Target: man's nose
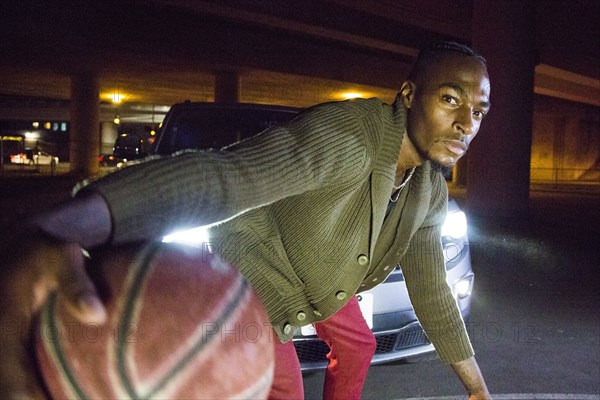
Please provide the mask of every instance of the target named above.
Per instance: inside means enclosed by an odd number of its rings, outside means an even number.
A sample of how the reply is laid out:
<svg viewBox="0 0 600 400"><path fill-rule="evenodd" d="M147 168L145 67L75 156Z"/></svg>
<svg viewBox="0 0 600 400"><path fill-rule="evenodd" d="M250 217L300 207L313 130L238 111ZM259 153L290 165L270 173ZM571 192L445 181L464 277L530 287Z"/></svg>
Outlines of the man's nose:
<svg viewBox="0 0 600 400"><path fill-rule="evenodd" d="M454 129L464 135L468 136L472 135L477 132L475 130L475 122L473 116L472 110L468 108L464 108L457 113L457 117L454 123Z"/></svg>

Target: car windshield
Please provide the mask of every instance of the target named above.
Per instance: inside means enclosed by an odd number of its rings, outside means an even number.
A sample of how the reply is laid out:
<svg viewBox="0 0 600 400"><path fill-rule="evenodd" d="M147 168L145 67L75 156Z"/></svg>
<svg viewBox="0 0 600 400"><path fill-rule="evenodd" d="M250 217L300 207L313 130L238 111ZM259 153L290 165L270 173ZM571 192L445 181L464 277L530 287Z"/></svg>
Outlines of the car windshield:
<svg viewBox="0 0 600 400"><path fill-rule="evenodd" d="M198 149L219 148L258 133L270 127L289 120L297 113L292 110L262 109L235 109L198 108L186 107L170 116L171 120L165 126L165 130L170 128L171 132L165 132L160 136L164 139L156 144L155 152L159 154L168 154L180 150L190 148Z"/></svg>

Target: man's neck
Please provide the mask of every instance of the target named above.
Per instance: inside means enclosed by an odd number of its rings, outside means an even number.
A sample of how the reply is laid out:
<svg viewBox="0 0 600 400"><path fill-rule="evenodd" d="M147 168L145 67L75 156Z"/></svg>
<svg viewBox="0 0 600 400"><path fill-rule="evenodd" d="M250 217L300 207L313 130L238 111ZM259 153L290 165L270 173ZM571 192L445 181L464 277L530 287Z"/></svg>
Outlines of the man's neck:
<svg viewBox="0 0 600 400"><path fill-rule="evenodd" d="M400 148L397 164L397 177L402 178L406 170L416 167L422 164L425 160L421 155L408 135L406 131Z"/></svg>

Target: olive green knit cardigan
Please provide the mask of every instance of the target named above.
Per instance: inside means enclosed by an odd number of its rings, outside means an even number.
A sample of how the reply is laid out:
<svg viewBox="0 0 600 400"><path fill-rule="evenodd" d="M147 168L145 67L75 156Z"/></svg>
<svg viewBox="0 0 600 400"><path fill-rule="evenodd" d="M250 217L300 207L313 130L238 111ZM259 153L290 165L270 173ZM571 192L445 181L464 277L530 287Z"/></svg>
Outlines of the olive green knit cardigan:
<svg viewBox="0 0 600 400"><path fill-rule="evenodd" d="M168 232L186 227L211 226L211 243L220 256L237 267L252 284L266 306L274 329L282 341L290 340L296 327L325 319L341 308L357 292L381 283L400 261L415 311L426 333L445 363L464 360L473 354L463 321L446 279L439 231L446 212L447 188L442 175L427 162L418 168L388 217L384 219L394 180L399 149L405 130L405 110L399 100L390 106L377 99L357 100L322 104L306 110L289 123L268 130L219 151L185 151L166 157L157 157L126 168L90 184L85 188L100 193L107 200L113 219L112 243L160 237Z"/></svg>

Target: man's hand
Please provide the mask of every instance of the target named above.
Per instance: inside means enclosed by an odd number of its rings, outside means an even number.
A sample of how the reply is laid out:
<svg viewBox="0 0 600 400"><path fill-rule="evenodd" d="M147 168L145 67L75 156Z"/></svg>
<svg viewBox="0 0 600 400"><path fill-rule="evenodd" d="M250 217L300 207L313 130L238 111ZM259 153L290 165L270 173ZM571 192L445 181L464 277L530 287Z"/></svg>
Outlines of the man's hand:
<svg viewBox="0 0 600 400"><path fill-rule="evenodd" d="M450 364L463 384L469 395L469 400L491 400L491 397L478 365L474 357L468 359L460 362Z"/></svg>
<svg viewBox="0 0 600 400"><path fill-rule="evenodd" d="M488 393L483 393L479 394L470 394L468 400L490 400L491 398L490 394Z"/></svg>
<svg viewBox="0 0 600 400"><path fill-rule="evenodd" d="M0 324L0 399L38 398L43 397L36 377L31 348L32 321L50 292L57 290L64 299L68 309L80 322L103 324L106 319L106 312L98 297L94 286L85 272L85 257L79 244L59 239L53 239L52 229L74 235L80 227L93 224L81 224L81 219L76 221L78 215L85 210L80 201L74 201L76 207L69 206L49 214L42 220L50 229L43 229L47 234L42 234L40 228L43 224L33 224L19 232L11 232L10 238L5 232L0 239ZM89 239L83 237L81 243L100 244L101 240L97 238ZM110 228L101 230L103 235L110 232ZM75 221L69 227L69 221ZM61 224L66 227L61 230Z"/></svg>

